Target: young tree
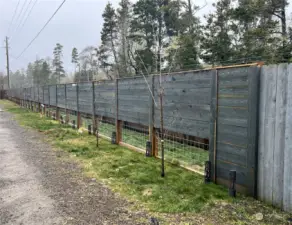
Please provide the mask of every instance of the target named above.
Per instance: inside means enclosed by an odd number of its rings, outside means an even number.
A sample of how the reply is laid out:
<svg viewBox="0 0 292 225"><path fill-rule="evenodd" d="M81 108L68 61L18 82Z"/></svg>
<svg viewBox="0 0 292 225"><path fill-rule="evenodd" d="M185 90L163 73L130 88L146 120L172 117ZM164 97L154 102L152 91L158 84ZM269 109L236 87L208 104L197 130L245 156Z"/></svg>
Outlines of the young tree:
<svg viewBox="0 0 292 225"><path fill-rule="evenodd" d="M54 55L53 63L54 71L54 75L56 80L59 84L61 82L61 78L64 77L65 77L65 71L64 71L62 58L63 56L62 52L63 46L61 44L57 43L55 48L54 49L53 53Z"/></svg>

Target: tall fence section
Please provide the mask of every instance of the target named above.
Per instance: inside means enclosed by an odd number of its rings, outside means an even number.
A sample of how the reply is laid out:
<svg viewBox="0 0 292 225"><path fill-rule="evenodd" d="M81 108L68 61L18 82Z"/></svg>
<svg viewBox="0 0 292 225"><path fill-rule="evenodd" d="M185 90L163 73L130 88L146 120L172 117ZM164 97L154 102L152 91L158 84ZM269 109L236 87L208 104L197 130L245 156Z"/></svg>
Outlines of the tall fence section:
<svg viewBox="0 0 292 225"><path fill-rule="evenodd" d="M74 127L85 127L93 130L97 126L101 136L110 139L114 131L114 138L116 143L145 153L147 145L151 156L161 157L161 140L162 136L161 121L161 104L163 111L165 158L169 161L200 173L204 172L206 161L208 161L210 172L212 181L228 186L230 185L230 175L236 173L235 183L236 189L249 195L256 196L257 166L257 147L259 79L261 67L256 64L251 64L231 67L215 68L210 70L190 71L158 76L136 77L106 81L58 85L8 90L9 98L19 102L23 105L38 111L43 110L49 116L70 124ZM162 93L162 105L160 101L160 93ZM98 121L96 126L94 121Z"/></svg>
<svg viewBox="0 0 292 225"><path fill-rule="evenodd" d="M264 66L261 72L260 105L259 116L260 114L259 133L259 139L258 178L258 197L262 200L288 211L292 211L292 64L282 64L278 65Z"/></svg>

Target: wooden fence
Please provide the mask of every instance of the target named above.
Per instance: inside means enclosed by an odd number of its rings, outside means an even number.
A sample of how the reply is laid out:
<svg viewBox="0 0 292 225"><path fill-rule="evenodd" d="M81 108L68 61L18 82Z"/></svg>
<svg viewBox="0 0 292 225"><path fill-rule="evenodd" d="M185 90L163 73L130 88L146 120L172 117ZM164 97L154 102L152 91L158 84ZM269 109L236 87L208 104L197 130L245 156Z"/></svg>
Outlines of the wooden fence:
<svg viewBox="0 0 292 225"><path fill-rule="evenodd" d="M260 102L260 108L259 112L260 116L259 133L258 182L258 197L262 200L288 211L292 211L292 64L282 64L278 65L263 66L261 73Z"/></svg>
<svg viewBox="0 0 292 225"><path fill-rule="evenodd" d="M160 105L159 101L160 79L163 89L163 108L165 129L168 133L165 143L166 156L171 155L178 159L191 160L196 167L209 158L211 165L212 181L229 186L229 171L236 170L236 188L240 191L255 196L257 167L256 168L257 140L258 84L260 68L257 64L220 68L215 68L210 70L190 71L167 75L146 77L146 82L143 77L135 77L110 81L94 82L14 89L8 91L8 97L26 104L36 104L39 109L41 103L46 107L56 108L57 120L61 110L77 112L77 126L80 127L80 114L94 115L93 120L97 117L103 117L115 122L116 140L118 144L124 144L124 132L122 124L136 124L135 129L138 130L137 126L148 127L149 131L139 132L147 135L147 139L151 142L153 156L159 156L160 124ZM202 149L195 148L188 143L196 144L200 140L209 140L209 155L203 156L207 142L202 142ZM201 157L198 161L196 157Z"/></svg>

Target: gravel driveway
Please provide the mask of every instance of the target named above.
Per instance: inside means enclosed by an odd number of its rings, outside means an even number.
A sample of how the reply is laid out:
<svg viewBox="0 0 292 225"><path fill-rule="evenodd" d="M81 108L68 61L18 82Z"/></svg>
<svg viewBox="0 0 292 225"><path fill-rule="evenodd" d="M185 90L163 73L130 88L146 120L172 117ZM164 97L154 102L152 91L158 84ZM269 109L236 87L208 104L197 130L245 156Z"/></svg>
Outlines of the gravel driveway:
<svg viewBox="0 0 292 225"><path fill-rule="evenodd" d="M108 188L92 179L84 177L78 165L68 160L67 154L53 150L49 144L43 141L44 137L42 134L20 126L12 119L12 115L6 112L0 112L0 225L11 224L37 225L44 224L48 225L53 224L117 224L149 224L149 217L144 213L142 209L138 209L134 212L128 209L131 204L125 200L111 192Z"/></svg>

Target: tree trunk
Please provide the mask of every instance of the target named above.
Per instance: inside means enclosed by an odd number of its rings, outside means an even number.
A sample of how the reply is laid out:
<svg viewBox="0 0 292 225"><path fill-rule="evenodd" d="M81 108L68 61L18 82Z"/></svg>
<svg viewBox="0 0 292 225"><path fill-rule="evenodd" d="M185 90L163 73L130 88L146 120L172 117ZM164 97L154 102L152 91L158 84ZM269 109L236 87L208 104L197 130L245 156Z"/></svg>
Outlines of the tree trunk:
<svg viewBox="0 0 292 225"><path fill-rule="evenodd" d="M286 1L284 0L282 0L281 11L281 17L282 33L282 40L283 50L282 57L283 55L283 60L284 60L288 59L288 55L286 51L287 43L287 33L286 16L285 8L286 6Z"/></svg>

